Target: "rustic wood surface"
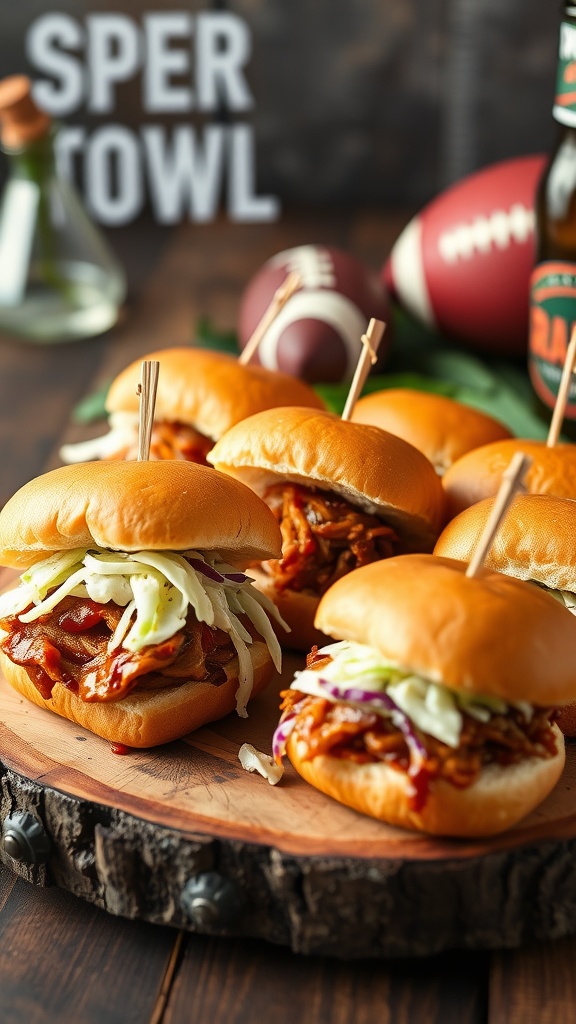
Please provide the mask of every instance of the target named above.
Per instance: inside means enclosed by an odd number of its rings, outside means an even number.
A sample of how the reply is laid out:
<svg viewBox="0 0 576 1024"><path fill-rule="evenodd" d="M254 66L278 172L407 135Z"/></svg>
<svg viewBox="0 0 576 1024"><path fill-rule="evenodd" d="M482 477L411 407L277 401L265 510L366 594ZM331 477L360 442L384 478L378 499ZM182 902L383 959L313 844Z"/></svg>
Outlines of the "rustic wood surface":
<svg viewBox="0 0 576 1024"><path fill-rule="evenodd" d="M329 954L349 958L432 954L451 947L486 948L517 945L535 938L556 938L576 932L576 921L566 907L576 902L576 744L569 744L564 775L548 799L511 831L486 840L449 840L389 827L338 804L305 783L288 764L282 784L276 787L240 768L237 755L243 741L269 752L278 714L279 694L303 663L302 657L286 656L283 672L251 705L248 721L233 714L163 747L117 756L108 742L22 698L0 678L0 773L3 779L2 816L16 807L38 817L52 839L53 852L47 869L16 865L23 877L47 884L56 883L115 914L212 933L223 929L191 922L180 902L187 880L205 870L216 871L235 888L243 911L228 928L229 934L263 938L290 946L294 952Z"/></svg>
<svg viewBox="0 0 576 1024"><path fill-rule="evenodd" d="M116 918L54 886L42 890L0 866L0 1020L5 1024L111 1024L130 1022L185 1024L192 1020L209 1020L219 1024L243 1024L263 1016L273 1024L302 1020L307 1024L362 1024L377 1018L395 1024L538 1024L573 1019L575 939L533 944L522 950L491 953L459 952L421 959L340 963L330 959L300 956L268 943L184 934L175 929ZM319 217L308 214L287 217L282 225L245 228L225 224L191 228L166 238L165 248L151 252L139 240L121 239L123 256L132 266L132 300L123 324L104 338L65 347L37 348L2 339L0 345L0 444L2 448L1 502L26 480L55 462L60 441L98 431L67 427L72 407L85 393L111 377L125 363L150 349L192 338L197 317L208 314L220 328L233 327L238 298L248 275L270 254L289 245L316 239L343 245L377 265L406 217L387 218L379 214ZM501 897L502 914L506 914L511 891L505 881ZM563 910L574 918L576 909L572 899Z"/></svg>

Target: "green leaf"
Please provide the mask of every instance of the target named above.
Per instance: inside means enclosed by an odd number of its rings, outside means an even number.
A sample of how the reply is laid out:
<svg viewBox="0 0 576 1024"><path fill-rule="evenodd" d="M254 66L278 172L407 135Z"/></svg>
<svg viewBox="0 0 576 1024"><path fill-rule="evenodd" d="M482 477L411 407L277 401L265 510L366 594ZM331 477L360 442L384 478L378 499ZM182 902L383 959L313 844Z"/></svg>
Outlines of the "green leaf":
<svg viewBox="0 0 576 1024"><path fill-rule="evenodd" d="M477 392L464 388L458 390L454 397L458 400L491 416L503 423L515 436L528 439L542 440L546 438L548 431L548 427L525 400L504 384L489 394Z"/></svg>
<svg viewBox="0 0 576 1024"><path fill-rule="evenodd" d="M96 391L85 396L74 408L72 412L72 421L77 424L89 424L106 417L105 401L110 387L111 381L109 381Z"/></svg>
<svg viewBox="0 0 576 1024"><path fill-rule="evenodd" d="M457 387L449 381L437 380L414 373L397 373L395 374L369 376L365 384L362 393L364 395L383 390L395 388L406 388L418 391L426 391L454 397ZM321 384L315 385L315 390L326 404L329 410L341 415L344 408L349 389L349 384L344 383L340 384Z"/></svg>
<svg viewBox="0 0 576 1024"><path fill-rule="evenodd" d="M237 336L234 331L223 331L215 328L210 319L206 317L201 317L197 323L195 340L195 344L199 347L211 349L228 353L237 356L239 352Z"/></svg>
<svg viewBox="0 0 576 1024"><path fill-rule="evenodd" d="M412 364L417 370L427 376L449 381L453 384L472 388L477 391L488 392L498 384L498 376L480 359L465 352L444 349L423 353L415 357Z"/></svg>

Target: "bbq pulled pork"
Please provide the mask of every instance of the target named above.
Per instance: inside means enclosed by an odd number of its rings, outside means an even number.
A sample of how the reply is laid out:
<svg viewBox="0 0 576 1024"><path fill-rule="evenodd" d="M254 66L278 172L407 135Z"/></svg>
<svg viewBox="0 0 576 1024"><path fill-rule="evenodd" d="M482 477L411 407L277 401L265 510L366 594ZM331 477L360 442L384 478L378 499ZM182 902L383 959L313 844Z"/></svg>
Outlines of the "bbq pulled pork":
<svg viewBox="0 0 576 1024"><path fill-rule="evenodd" d="M214 441L188 425L177 422L156 422L153 428L151 443L151 458L158 460L185 460L208 466L206 457L208 453L214 446Z"/></svg>
<svg viewBox="0 0 576 1024"><path fill-rule="evenodd" d="M363 512L331 492L284 482L268 488L264 495L264 499L273 512L280 526L283 542L281 559L263 563L263 568L271 575L278 590L311 591L320 596L338 579L357 567L401 553L405 550L395 531L376 516Z"/></svg>
<svg viewBox="0 0 576 1024"><path fill-rule="evenodd" d="M443 779L458 788L466 788L475 782L484 766L492 763L503 766L515 764L529 757L552 758L558 753L552 725L557 716L556 710L551 708L535 708L531 720L527 721L519 710L511 707L507 714L493 714L488 722L481 722L464 713L459 746L455 749L414 727L414 732L426 751L425 758L415 757L401 731L386 717L366 708L307 695L292 689L283 692L281 710L288 712L298 710L294 734L307 745L306 760L324 754L360 764L382 762L408 774L412 783L411 808L416 811L424 807L429 785L435 779ZM332 659L327 655L320 655L313 651L307 662L307 667L320 668Z"/></svg>
<svg viewBox="0 0 576 1024"><path fill-rule="evenodd" d="M225 665L235 657L236 652L227 633L198 622L193 612L189 614L184 628L162 643L148 646L135 654L120 647L109 654L108 644L124 610L113 602L101 604L85 598L66 597L52 611L31 623L22 623L16 615L0 620L0 628L9 634L0 643L0 648L14 664L23 666L44 699L50 699L55 682L60 682L86 702L104 702L122 699L135 689L156 689L181 684L190 680L205 681L218 685L226 681Z"/></svg>
<svg viewBox="0 0 576 1024"><path fill-rule="evenodd" d="M180 460L193 462L201 465L208 466L206 456L214 445L213 441L187 424L176 422L161 421L154 423L151 439L150 458L155 461L168 460ZM115 458L127 460L134 459L138 456L138 445L136 439L133 444L129 445L120 452L116 453Z"/></svg>

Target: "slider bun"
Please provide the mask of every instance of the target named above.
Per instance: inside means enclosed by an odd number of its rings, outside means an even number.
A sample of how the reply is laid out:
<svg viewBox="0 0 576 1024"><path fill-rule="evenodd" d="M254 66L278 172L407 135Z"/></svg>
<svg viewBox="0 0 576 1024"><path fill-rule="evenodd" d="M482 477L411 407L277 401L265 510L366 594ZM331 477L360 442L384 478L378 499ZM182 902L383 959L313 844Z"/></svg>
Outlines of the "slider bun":
<svg viewBox="0 0 576 1024"><path fill-rule="evenodd" d="M439 474L443 473L459 458L467 452L487 443L512 437L510 431L503 425L488 415L445 396L407 389L391 389L370 394L358 401L352 413L352 420L358 423L371 424L398 436L413 445L427 457Z"/></svg>
<svg viewBox="0 0 576 1024"><path fill-rule="evenodd" d="M130 552L145 549L180 551L191 549L220 552L236 564L279 556L281 545L280 531L272 513L252 491L237 481L199 465L182 461L106 462L102 461L64 466L31 480L12 497L0 512L0 565L23 569L57 551L96 546Z"/></svg>
<svg viewBox="0 0 576 1024"><path fill-rule="evenodd" d="M277 590L272 577L256 566L250 566L246 573L254 579L256 588L268 597L276 606L281 616L290 628L290 633L272 619L271 623L283 647L307 653L313 645L322 646L331 642L331 638L315 628L313 624L320 598L315 594L287 589L281 591Z"/></svg>
<svg viewBox="0 0 576 1024"><path fill-rule="evenodd" d="M471 505L497 493L504 472L508 467L514 454L520 451L531 457L533 461L524 479L525 489L532 494L552 494L559 497L576 499L576 444L560 444L552 448L547 448L544 442L514 438L489 444L468 453L461 458L447 471L442 481L446 496L448 517L452 518Z"/></svg>
<svg viewBox="0 0 576 1024"><path fill-rule="evenodd" d="M235 696L238 684L238 658L234 659L224 667L228 680L220 685L193 681L153 691L137 691L118 701L101 703L87 703L59 683L55 684L51 699L44 700L23 667L16 665L0 650L0 665L6 679L16 690L35 704L72 721L109 741L122 743L130 747L150 747L165 743L183 736L205 724L221 718L235 709ZM253 697L262 691L274 674L274 667L266 645L255 641L249 648L254 670Z"/></svg>
<svg viewBox="0 0 576 1024"><path fill-rule="evenodd" d="M160 361L160 368L155 413L156 420L182 422L193 427L214 441L240 420L262 410L288 404L300 405L321 409L324 403L308 385L294 377L256 365L242 366L234 356L191 347L158 350L138 359L121 372L111 385L106 402L107 412L126 411L138 412L139 400L136 391L141 375L141 358Z"/></svg>
<svg viewBox="0 0 576 1024"><path fill-rule="evenodd" d="M522 494L516 496L495 537L484 563L484 567L525 580L536 580L550 588L576 592L576 501L548 494ZM469 562L494 504L494 498L488 498L462 512L445 528L436 545L434 554Z"/></svg>
<svg viewBox="0 0 576 1024"><path fill-rule="evenodd" d="M568 702L576 697L576 630L573 617L546 592L511 577L483 569L475 578L465 577L466 563L434 556L413 554L390 558L356 569L333 584L320 601L314 625L337 640L348 640L370 645L400 667L457 691L496 696L508 702L523 700L544 707Z"/></svg>
<svg viewBox="0 0 576 1024"><path fill-rule="evenodd" d="M423 808L415 812L409 807L410 782L406 773L382 763L357 764L349 760L323 755L304 761L306 745L292 733L287 742L287 752L294 767L305 780L326 794L357 810L390 824L434 834L461 837L488 836L507 830L523 818L549 794L562 774L565 758L564 741L559 729L554 725L558 753L548 760L534 757L509 766L489 765L483 768L479 777L471 786L460 789L441 779L433 781Z"/></svg>
<svg viewBox="0 0 576 1024"><path fill-rule="evenodd" d="M443 522L443 496L440 481L429 461L411 445L396 436L369 425L347 422L328 412L290 407L261 412L236 425L217 444L207 458L220 470L239 479L261 494L271 485L288 481L332 491L367 512L383 517L402 537L409 546L418 550L430 550Z"/></svg>

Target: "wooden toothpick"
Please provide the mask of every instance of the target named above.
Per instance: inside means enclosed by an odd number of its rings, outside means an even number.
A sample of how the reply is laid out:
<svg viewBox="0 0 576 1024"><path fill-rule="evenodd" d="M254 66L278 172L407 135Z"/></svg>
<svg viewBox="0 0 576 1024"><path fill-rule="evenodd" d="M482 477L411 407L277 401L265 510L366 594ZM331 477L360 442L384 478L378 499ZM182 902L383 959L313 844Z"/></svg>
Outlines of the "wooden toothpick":
<svg viewBox="0 0 576 1024"><path fill-rule="evenodd" d="M149 459L155 407L160 361L144 360L141 366L141 380L137 390L140 400L139 413L138 461L145 461Z"/></svg>
<svg viewBox="0 0 576 1024"><path fill-rule="evenodd" d="M294 271L287 276L285 280L277 289L268 307L238 358L238 362L243 365L248 364L254 355L271 324L292 295L302 286L302 277Z"/></svg>
<svg viewBox="0 0 576 1024"><path fill-rule="evenodd" d="M576 357L576 324L572 330L570 341L567 350L561 380L551 421L546 446L553 447L557 444L565 412L573 370L575 365Z"/></svg>
<svg viewBox="0 0 576 1024"><path fill-rule="evenodd" d="M377 359L377 351L387 325L382 321L372 318L369 323L366 333L361 338L363 348L358 361L342 415L342 420L349 420L355 405L361 392L369 372L370 366L375 364Z"/></svg>
<svg viewBox="0 0 576 1024"><path fill-rule="evenodd" d="M533 462L532 458L518 451L512 458L508 467L504 473L494 504L471 560L466 571L466 577L474 577L478 572L483 564L492 545L497 532L517 491L521 489L524 477Z"/></svg>

